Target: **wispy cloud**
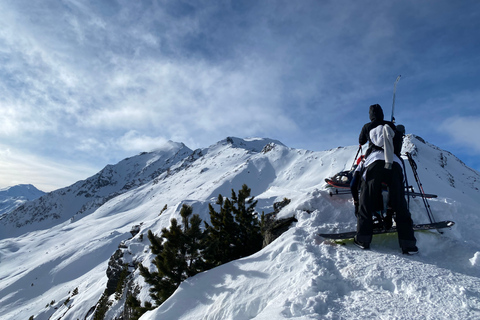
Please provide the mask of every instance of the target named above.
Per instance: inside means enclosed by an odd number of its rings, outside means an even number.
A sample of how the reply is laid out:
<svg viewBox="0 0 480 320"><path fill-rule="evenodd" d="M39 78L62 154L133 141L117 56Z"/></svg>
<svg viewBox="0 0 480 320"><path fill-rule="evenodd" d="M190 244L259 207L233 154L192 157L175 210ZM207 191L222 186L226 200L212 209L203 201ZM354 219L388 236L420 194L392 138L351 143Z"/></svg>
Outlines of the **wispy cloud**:
<svg viewBox="0 0 480 320"><path fill-rule="evenodd" d="M433 6L415 1L362 3L356 2L281 1L189 2L103 1L91 2L79 0L30 2L26 0L0 1L0 104L2 120L0 138L5 147L54 162L77 161L87 167L100 167L149 148L168 140L183 142L192 148L204 147L228 136L268 136L298 148L320 149L355 143L359 128L368 120L368 105L377 102L388 108L391 103L393 82L398 74L404 75L397 98L399 116L411 131L423 130L428 112L421 113L419 106L428 107L434 100L452 100L451 96L480 95L474 84L479 72L470 66L479 59L473 52L479 46L471 42L480 24L478 16L480 5L465 6L441 0ZM438 112L438 123L457 114L445 108ZM421 120L410 115L422 113Z"/></svg>
<svg viewBox="0 0 480 320"><path fill-rule="evenodd" d="M131 152L139 150L151 151L161 146L166 144L167 140L163 137L152 137L144 135L132 130L127 133L115 142L118 144L118 147L126 151L131 151Z"/></svg>
<svg viewBox="0 0 480 320"><path fill-rule="evenodd" d="M102 167L89 166L71 161L64 163L17 150L8 146L0 145L0 175L3 186L12 186L18 184L32 184L41 190L46 191L51 191L63 186L70 185L81 179L80 177L86 178L90 176L95 172L100 170ZM7 180L9 184L6 184Z"/></svg>
<svg viewBox="0 0 480 320"><path fill-rule="evenodd" d="M480 116L470 117L464 117L459 116L447 119L446 119L441 126L444 131L453 139L454 143L461 147L465 147L469 149L471 154L480 153L480 139L478 139L478 134L480 126Z"/></svg>

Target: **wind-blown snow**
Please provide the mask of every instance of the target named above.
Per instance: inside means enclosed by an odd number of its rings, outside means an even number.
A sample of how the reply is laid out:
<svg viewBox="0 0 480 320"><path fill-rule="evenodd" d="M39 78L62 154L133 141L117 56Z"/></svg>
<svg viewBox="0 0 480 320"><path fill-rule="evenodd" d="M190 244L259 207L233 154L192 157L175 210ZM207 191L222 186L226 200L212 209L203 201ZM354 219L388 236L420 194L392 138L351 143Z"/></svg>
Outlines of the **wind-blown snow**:
<svg viewBox="0 0 480 320"><path fill-rule="evenodd" d="M1 230L16 228L12 236L0 236L0 318L5 319L25 319L33 315L37 319L92 319L90 311L105 291L107 262L120 243L125 247L123 260L133 266L134 262L150 265L152 257L145 235L149 229L158 234L163 227L168 227L172 217L178 217L181 203L189 203L204 220L208 220L208 204L214 202L219 193L226 196L246 183L259 201L257 211L272 212L274 202L287 198L293 200L279 213L278 218L294 215L298 221L284 234L258 253L202 273L185 281L163 305L143 315L141 319L361 319L369 318L390 319L480 319L480 247L478 243L480 175L449 153L429 144L414 136L408 136L404 144L404 152L411 152L414 156L425 191L440 196L429 201L436 220L454 220L457 225L441 234L434 232L416 233L420 253L415 256L401 255L395 235L374 236L371 251L362 251L348 243L344 246L331 243L315 235L320 232L353 230L356 224L353 213L353 204L348 196L330 197L325 188L324 179L351 166L356 150L355 146L319 152L291 149L274 140L228 138L208 148L191 152L161 167L157 175L145 175L141 183L133 176L121 180L123 184L135 179L130 189L118 193L101 204L81 214L64 210L55 213L62 218L52 218L51 210L46 210L43 217L40 212L33 223L15 228L16 220L4 221ZM111 171L124 178L134 165L143 167L149 162L132 156L128 165L110 166ZM411 200L412 217L416 223L429 222L421 199ZM149 300L148 287L134 268L132 278L140 289L139 298L143 301ZM118 301L112 298L113 305L105 318L112 319L119 316L125 296ZM81 187L69 195L69 201L81 201ZM135 225L140 225L140 233L131 239L130 229ZM162 156L162 150L155 154L143 154L143 159ZM410 184L417 185L406 165ZM166 203L169 209L158 216ZM171 152L164 159L173 159ZM88 178L83 184L91 186ZM62 199L61 192L54 199ZM77 287L78 295L71 294Z"/></svg>

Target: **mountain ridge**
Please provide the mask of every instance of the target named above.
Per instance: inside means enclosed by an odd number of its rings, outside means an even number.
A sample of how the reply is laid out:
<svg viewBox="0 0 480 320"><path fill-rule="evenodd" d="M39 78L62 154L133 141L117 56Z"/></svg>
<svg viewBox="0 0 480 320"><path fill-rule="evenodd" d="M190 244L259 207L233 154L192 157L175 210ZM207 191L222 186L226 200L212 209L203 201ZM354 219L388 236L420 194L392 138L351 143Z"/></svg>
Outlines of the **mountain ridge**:
<svg viewBox="0 0 480 320"><path fill-rule="evenodd" d="M272 212L274 203L289 197L292 201L277 214L277 218L296 216L299 221L286 233L254 256L239 260L187 280L163 306L144 315L143 319L154 319L163 316L179 319L219 318L228 319L255 318L287 318L295 316L305 319L331 311L313 291L324 294L328 302L346 295L334 290L332 297L312 270L335 274L344 281L341 266L351 258L363 265L368 262L356 251L323 245L313 234L332 230L343 231L354 229L353 205L348 197L331 198L325 189L324 178L349 168L358 147L354 146L340 147L324 151L313 151L290 148L273 139L252 139L226 138L207 148L194 150L179 148L164 157L145 153L122 160L116 165L107 166L99 173L62 190L51 199L49 213L20 228L21 232L0 238L0 258L5 267L0 273L0 316L13 319L18 313L23 319L35 314L35 319L62 318L68 319L93 318L90 310L98 302L109 280L105 272L115 251L120 257L118 262L129 266L129 287L142 302L150 301L149 292L136 267L140 263L151 267L152 254L145 234L150 230L157 234L175 218L180 221L179 211L183 202L191 205L204 221L208 221L208 204L214 204L218 193L228 197L232 189L237 190L246 182L258 201L257 212ZM405 139L403 152L413 152L425 190L439 193L439 199L430 203L438 219L456 220L456 226L445 234L445 242L429 236L420 237L420 249L426 254L423 263L445 265L434 257L441 248L455 247L458 262L473 259L473 269L462 265L448 266L456 275L460 270L472 277L476 271L475 253L480 250L472 231L472 225L478 225L480 219L474 208L479 204L480 173L463 168L451 154L425 144L411 134ZM77 196L83 199L99 199L82 213L65 210L57 220L49 215L61 196L64 204ZM408 263L395 255L395 245L387 241L372 253L378 261L385 262L388 255L400 263ZM111 298L112 305L107 313L107 319L121 319L126 296L125 292L119 300ZM413 199L411 205L413 220L420 223L427 219L419 199ZM242 275L241 268L250 275L266 273L257 291ZM294 277L290 290L277 284L274 279L287 276ZM202 291L212 295L211 309L202 304ZM195 297L190 308L180 307L185 296ZM207 287L203 279L212 280L219 287ZM234 288L233 292L248 292L244 297L231 293L229 288ZM104 184L108 181L117 182L111 190ZM358 281L371 281L358 274L354 274ZM353 310L343 306L343 314L348 315ZM345 292L355 292L353 283ZM191 286L200 296L188 291ZM236 306L225 307L222 301ZM204 284L195 289L195 282ZM238 275L224 283L232 274ZM388 270L375 266L386 274ZM132 237L132 229L139 231ZM449 174L455 179L452 185ZM89 191L92 197L84 197ZM376 276L367 270L371 278ZM399 281L407 281L404 275ZM79 293L72 297L74 289ZM96 198L93 192L101 193ZM280 293L276 299L275 290ZM306 257L306 262L298 259ZM387 278L378 281L391 281Z"/></svg>
<svg viewBox="0 0 480 320"><path fill-rule="evenodd" d="M143 152L135 156L123 159L115 165L107 165L96 174L84 180L79 181L71 185L48 193L37 199L24 203L0 221L4 226L13 225L18 229L36 222L44 222L41 227L50 227L56 222L61 223L68 219L76 219L90 213L109 200L131 189L139 186L151 180L162 172L166 171L171 165L184 159L186 155L193 152L182 143L171 143L165 148L150 152Z"/></svg>

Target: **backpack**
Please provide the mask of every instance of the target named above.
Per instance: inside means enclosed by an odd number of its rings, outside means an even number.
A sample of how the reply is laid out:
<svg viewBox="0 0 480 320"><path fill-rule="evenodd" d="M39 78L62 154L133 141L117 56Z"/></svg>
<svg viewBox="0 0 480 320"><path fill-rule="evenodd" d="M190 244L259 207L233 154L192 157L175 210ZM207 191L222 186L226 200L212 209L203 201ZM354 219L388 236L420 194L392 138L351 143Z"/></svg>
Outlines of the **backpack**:
<svg viewBox="0 0 480 320"><path fill-rule="evenodd" d="M403 140L405 129L403 125L399 125L397 128L394 124L393 127L387 123L386 124L380 125L374 128L369 132L370 140L374 146L375 149L379 150L383 150L385 155L385 168L390 169L393 163L393 156L394 154L400 157Z"/></svg>
<svg viewBox="0 0 480 320"><path fill-rule="evenodd" d="M398 156L400 159L403 143L403 139L405 135L405 127L402 125L400 124L396 126L395 131L395 135L393 140L394 148L394 154Z"/></svg>

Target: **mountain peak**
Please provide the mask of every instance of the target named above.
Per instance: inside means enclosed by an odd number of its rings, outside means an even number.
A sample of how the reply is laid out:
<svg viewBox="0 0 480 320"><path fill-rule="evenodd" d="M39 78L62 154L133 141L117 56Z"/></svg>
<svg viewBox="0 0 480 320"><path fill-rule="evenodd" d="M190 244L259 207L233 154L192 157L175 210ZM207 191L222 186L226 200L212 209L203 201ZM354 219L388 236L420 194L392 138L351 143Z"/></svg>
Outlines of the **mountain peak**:
<svg viewBox="0 0 480 320"><path fill-rule="evenodd" d="M225 139L220 141L218 144L224 145L227 144L231 145L234 148L240 148L244 149L248 151L257 152L261 152L266 145L273 143L277 145L286 146L282 142L273 139L267 138L259 138L255 137L249 138L244 138L244 139L236 137L228 137Z"/></svg>
<svg viewBox="0 0 480 320"><path fill-rule="evenodd" d="M17 185L0 189L0 215L6 213L10 212L22 204L28 201L34 200L40 197L46 193L40 190L39 190L34 186L30 184L21 184Z"/></svg>
<svg viewBox="0 0 480 320"><path fill-rule="evenodd" d="M0 196L17 197L23 197L27 199L28 200L32 200L39 197L44 194L46 193L42 191L41 191L31 184L20 184L18 185L12 186L0 189Z"/></svg>
<svg viewBox="0 0 480 320"><path fill-rule="evenodd" d="M177 142L170 140L168 140L160 146L152 150L151 152L155 153L167 151L176 150L180 150L184 148L188 148L185 144L181 142Z"/></svg>

